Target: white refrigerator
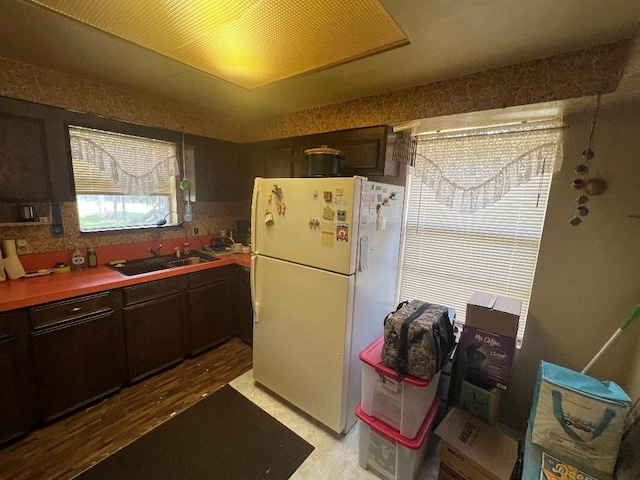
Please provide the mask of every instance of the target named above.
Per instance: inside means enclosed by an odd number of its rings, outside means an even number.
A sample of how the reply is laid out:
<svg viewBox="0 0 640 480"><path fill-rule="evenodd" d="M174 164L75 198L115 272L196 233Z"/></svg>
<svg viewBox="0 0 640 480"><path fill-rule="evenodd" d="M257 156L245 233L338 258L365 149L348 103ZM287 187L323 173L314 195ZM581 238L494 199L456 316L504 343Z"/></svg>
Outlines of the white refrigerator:
<svg viewBox="0 0 640 480"><path fill-rule="evenodd" d="M358 356L361 351L383 333L383 318L395 308L397 275L404 193L403 187L372 182L362 177L326 177L322 178L256 178L254 186L251 223L252 264L251 287L254 313L253 354L253 374L256 381L338 433L348 431L356 420L354 411L360 400L362 366Z"/></svg>

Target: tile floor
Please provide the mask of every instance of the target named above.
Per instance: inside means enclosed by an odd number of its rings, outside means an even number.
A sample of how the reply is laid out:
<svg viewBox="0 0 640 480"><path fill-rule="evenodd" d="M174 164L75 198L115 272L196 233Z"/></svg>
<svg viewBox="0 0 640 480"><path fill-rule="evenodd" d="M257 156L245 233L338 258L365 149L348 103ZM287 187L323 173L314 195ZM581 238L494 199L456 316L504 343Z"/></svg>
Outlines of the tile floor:
<svg viewBox="0 0 640 480"><path fill-rule="evenodd" d="M316 448L291 478L295 480L329 480L333 479L348 480L374 480L380 477L358 465L358 436L359 422L345 435L339 435L290 405L267 390L254 383L252 371L248 372L230 382L230 385ZM437 480L439 459L439 441L433 434L428 440L427 450L424 461L415 480Z"/></svg>

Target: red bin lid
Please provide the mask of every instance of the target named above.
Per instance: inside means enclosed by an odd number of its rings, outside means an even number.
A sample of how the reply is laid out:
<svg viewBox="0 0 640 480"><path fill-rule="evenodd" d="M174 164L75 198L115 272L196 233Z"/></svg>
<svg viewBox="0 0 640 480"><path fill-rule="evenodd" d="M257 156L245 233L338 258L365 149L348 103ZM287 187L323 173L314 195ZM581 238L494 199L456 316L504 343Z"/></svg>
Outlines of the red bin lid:
<svg viewBox="0 0 640 480"><path fill-rule="evenodd" d="M383 364L381 358L381 353L385 336L381 336L367 347L359 354L359 359L374 368L376 372L392 379L397 376L397 372L393 369ZM408 375L403 375L402 381L418 387L427 387L431 382Z"/></svg>

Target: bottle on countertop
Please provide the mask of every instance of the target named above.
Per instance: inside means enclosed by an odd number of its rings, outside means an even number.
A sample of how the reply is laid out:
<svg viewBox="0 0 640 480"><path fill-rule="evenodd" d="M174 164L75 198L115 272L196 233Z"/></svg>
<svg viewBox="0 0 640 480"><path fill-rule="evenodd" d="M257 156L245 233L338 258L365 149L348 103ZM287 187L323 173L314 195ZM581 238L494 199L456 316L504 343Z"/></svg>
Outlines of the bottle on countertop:
<svg viewBox="0 0 640 480"><path fill-rule="evenodd" d="M183 250L182 253L186 256L190 255L191 251L191 250L190 246L188 242L185 242L183 246Z"/></svg>
<svg viewBox="0 0 640 480"><path fill-rule="evenodd" d="M88 266L91 267L96 267L97 265L97 255L95 250L93 247L89 247L91 248L88 248Z"/></svg>
<svg viewBox="0 0 640 480"><path fill-rule="evenodd" d="M84 256L81 252L79 248L76 248L76 249L72 255L72 269L75 270L81 270L85 268L85 258Z"/></svg>

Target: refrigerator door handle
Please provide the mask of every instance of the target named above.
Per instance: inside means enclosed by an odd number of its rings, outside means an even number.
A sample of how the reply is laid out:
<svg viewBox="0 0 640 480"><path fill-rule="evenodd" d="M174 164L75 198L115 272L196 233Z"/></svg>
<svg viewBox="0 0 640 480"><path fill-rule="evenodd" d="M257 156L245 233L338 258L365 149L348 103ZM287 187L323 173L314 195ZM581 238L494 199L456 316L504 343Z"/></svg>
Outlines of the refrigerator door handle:
<svg viewBox="0 0 640 480"><path fill-rule="evenodd" d="M254 323L258 323L259 319L259 313L258 306L256 302L255 285L256 274L257 260L257 255L252 254L251 257L250 282L251 302L252 302L253 310L254 314L253 315Z"/></svg>
<svg viewBox="0 0 640 480"><path fill-rule="evenodd" d="M256 243L258 214L257 211L257 202L259 193L258 191L261 178L257 177L254 181L254 186L252 194L252 198L251 227L251 242L252 252L256 253L255 252Z"/></svg>

